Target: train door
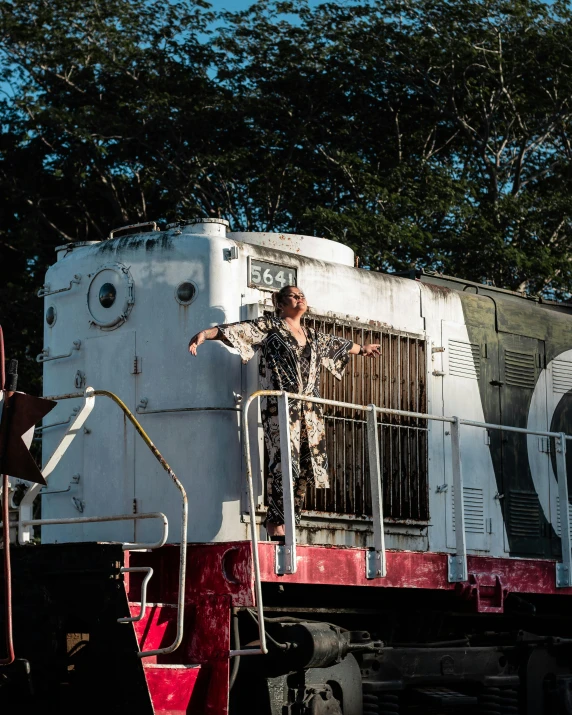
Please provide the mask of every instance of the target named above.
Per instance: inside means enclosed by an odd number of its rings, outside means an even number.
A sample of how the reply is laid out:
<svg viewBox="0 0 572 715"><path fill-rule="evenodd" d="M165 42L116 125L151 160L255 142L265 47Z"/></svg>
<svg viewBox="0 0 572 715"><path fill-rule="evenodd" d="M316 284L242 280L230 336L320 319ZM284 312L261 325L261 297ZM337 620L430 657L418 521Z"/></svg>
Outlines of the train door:
<svg viewBox="0 0 572 715"><path fill-rule="evenodd" d="M547 522L545 511L548 517L550 497L548 473L548 446L545 441L534 436L508 432L502 434L501 446L502 454L502 496L504 503L507 543L504 547L511 552L534 555L543 554L547 548ZM531 406L534 410L533 425L540 430L548 430L547 415L546 390L540 390L540 397L532 403L532 399L544 361L544 341L515 334L499 333L499 376L497 384L500 396L501 414L501 424L526 428L530 421L529 417ZM532 475L529 459L529 450L537 452L537 465Z"/></svg>
<svg viewBox="0 0 572 715"><path fill-rule="evenodd" d="M134 429L124 416L123 412L108 397L97 397L95 409L88 422L89 433L84 436L84 474L80 475L83 482L82 516L127 514L132 512L134 495ZM95 388L108 390L118 395L131 411L135 411L135 379L133 373L135 350L135 331L120 331L113 333L106 333L85 340L85 377L87 385ZM84 524L84 539L90 541L99 540L105 533L105 540L130 541L134 539L134 522Z"/></svg>
<svg viewBox="0 0 572 715"><path fill-rule="evenodd" d="M491 378L492 365L496 362L497 350L496 341L491 339L490 331L480 328L469 328L464 324L442 320L443 372L443 406L445 416L456 416L477 421L485 421L485 414L499 414L498 394L491 397L485 386ZM491 453L496 447L485 429L463 425L461 434L462 444L461 454L464 485L464 508L467 549L489 551L493 528L490 502L494 495L495 483ZM455 548L455 517L450 442L446 436L444 456L445 462L447 547ZM484 410L482 395L490 401L489 410Z"/></svg>

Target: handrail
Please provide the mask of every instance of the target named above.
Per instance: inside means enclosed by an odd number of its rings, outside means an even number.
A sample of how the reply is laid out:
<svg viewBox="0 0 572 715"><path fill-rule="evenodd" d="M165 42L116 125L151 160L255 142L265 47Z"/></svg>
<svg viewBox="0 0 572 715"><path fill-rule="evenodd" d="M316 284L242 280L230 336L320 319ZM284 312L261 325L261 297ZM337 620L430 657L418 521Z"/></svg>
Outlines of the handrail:
<svg viewBox="0 0 572 715"><path fill-rule="evenodd" d="M377 414L395 415L451 424L452 464L456 529L456 554L449 556L449 582L467 581L467 552L464 523L463 480L461 464L461 426L467 426L554 438L557 446L557 468L560 503L565 506L568 502L568 490L566 474L566 440L572 440L572 435L539 430L533 430L460 418L379 407L375 405L363 405L277 390L256 390L243 403L242 431L248 496L256 600L259 628L260 648L230 651L230 656L264 654L268 653L264 626L260 566L255 515L256 511L253 482L248 419L248 409L254 400L264 396L277 397L281 441L288 438L287 419L288 400L298 400L309 403L342 407ZM373 567L368 560L367 574L370 579L375 568L375 577L385 577L385 546L383 538L383 523L381 482L375 479L372 472L372 501L374 505L374 552L377 561ZM572 545L569 532L570 524L568 509L561 505L561 524L563 563L557 565L556 583L557 587L572 586ZM285 546L277 546L277 566L281 573L293 573L296 567L295 560L296 541L292 513L285 516ZM293 500L288 496L292 485L284 482L285 510L293 511ZM367 420L368 436L377 439L377 422L369 416ZM377 459L379 473L379 455L375 443L368 446L370 465ZM285 450L282 458L287 464L283 471L283 480L291 471L290 450ZM376 531L376 519L380 526ZM290 549L289 554L285 552L286 547Z"/></svg>
<svg viewBox="0 0 572 715"><path fill-rule="evenodd" d="M72 347L68 353L63 354L50 357L50 351L49 347L43 349L41 353L36 356L36 362L41 363L63 359L71 356L74 351L79 351L81 348L81 340L73 340Z"/></svg>
<svg viewBox="0 0 572 715"><path fill-rule="evenodd" d="M42 519L30 519L22 521L22 526L28 527L33 526L70 525L85 523L96 523L150 519L154 518L161 519L163 523L162 536L157 542L147 543L123 543L122 547L124 551L150 550L162 547L166 543L168 536L168 521L166 515L161 512L149 512L138 514L115 515L103 516L81 517Z"/></svg>
<svg viewBox="0 0 572 715"><path fill-rule="evenodd" d="M122 410L125 416L132 424L139 435L178 488L181 495L182 505L179 580L179 590L177 604L177 627L175 639L171 645L158 649L137 653L140 658L171 653L179 647L183 639L187 544L188 502L186 491L174 472L158 450L134 415L117 395L107 390L98 390L87 386L83 393L68 393L49 397L55 401L80 398L86 399L84 405L66 432L62 440L43 470L45 479L56 465L93 408L94 398L98 396L108 397ZM26 494L22 502L31 516L31 505L39 490L40 485L33 485ZM137 544L125 544L125 550L149 549L149 545ZM96 520L107 521L120 519L112 517L78 517L77 520ZM20 518L20 531L27 525L33 525L35 520ZM78 523L74 520L65 520L58 523ZM133 519L145 515L128 515ZM54 520L43 520L49 522Z"/></svg>
<svg viewBox="0 0 572 715"><path fill-rule="evenodd" d="M141 594L140 611L137 616L127 617L117 619L117 623L122 623L137 622L142 620L145 614L147 604L146 600L147 596L147 585L154 572L152 567L140 566L138 567L121 567L121 573L145 573L141 586Z"/></svg>
<svg viewBox="0 0 572 715"><path fill-rule="evenodd" d="M171 653L179 647L183 639L185 592L187 544L188 500L186 492L183 486L172 469L148 436L134 415L118 396L108 390L95 390L88 386L84 392L96 396L104 396L109 398L118 405L153 454L179 490L182 502L181 533L178 601L177 616L177 630L175 639L171 645L163 648L137 653L140 658Z"/></svg>
<svg viewBox="0 0 572 715"><path fill-rule="evenodd" d="M49 283L44 284L37 292L37 297L45 297L53 295L71 290L74 284L79 284L81 281L81 274L75 274L73 279L70 281L69 286L60 289L52 290Z"/></svg>

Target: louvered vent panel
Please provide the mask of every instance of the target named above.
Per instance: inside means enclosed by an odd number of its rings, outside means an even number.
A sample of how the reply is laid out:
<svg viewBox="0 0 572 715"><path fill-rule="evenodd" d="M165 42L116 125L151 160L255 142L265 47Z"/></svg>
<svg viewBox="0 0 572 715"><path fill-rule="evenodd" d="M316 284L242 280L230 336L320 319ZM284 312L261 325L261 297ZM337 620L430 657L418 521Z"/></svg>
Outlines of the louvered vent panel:
<svg viewBox="0 0 572 715"><path fill-rule="evenodd" d="M481 534L485 533L484 506L483 490L479 488L465 487L463 490L463 497L465 524L465 532L470 533ZM451 489L452 501L452 516L453 530L455 530L455 517L454 494L454 488Z"/></svg>
<svg viewBox="0 0 572 715"><path fill-rule="evenodd" d="M506 350L505 355L505 378L506 384L513 386L534 389L536 376L535 355Z"/></svg>
<svg viewBox="0 0 572 715"><path fill-rule="evenodd" d="M564 393L572 390L572 362L561 360L554 360L552 369L553 381L553 392Z"/></svg>
<svg viewBox="0 0 572 715"><path fill-rule="evenodd" d="M475 379L480 379L480 345L453 340L448 340L449 358L449 374L456 376Z"/></svg>
<svg viewBox="0 0 572 715"><path fill-rule="evenodd" d="M512 536L518 536L528 538L538 536L540 529L540 520L538 499L536 494L525 492L510 491L510 498L509 529Z"/></svg>
<svg viewBox="0 0 572 715"><path fill-rule="evenodd" d="M561 518L560 505L560 501L559 497L556 497L556 509L557 515L556 532L558 536L561 536ZM569 515L569 522L572 527L572 504L569 503L568 507Z"/></svg>

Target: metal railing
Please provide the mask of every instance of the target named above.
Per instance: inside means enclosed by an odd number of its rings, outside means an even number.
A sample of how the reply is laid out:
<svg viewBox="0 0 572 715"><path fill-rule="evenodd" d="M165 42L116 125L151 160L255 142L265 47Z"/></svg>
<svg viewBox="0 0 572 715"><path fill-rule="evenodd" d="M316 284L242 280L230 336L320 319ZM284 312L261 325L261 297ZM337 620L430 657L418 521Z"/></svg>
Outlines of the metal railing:
<svg viewBox="0 0 572 715"><path fill-rule="evenodd" d="M94 389L88 386L84 392L50 396L46 398L56 401L83 398L84 402L42 471L43 478L47 480L83 426L93 409L96 396L103 396L112 400L122 411L179 490L182 503L179 584L177 604L177 624L175 640L171 645L158 649L138 653L140 658L171 653L179 647L183 639L187 543L188 503L186 492L182 484L135 417L119 397L110 391ZM166 516L160 512L137 514L52 519L32 519L33 502L40 492L42 485L34 484L28 489L19 506L18 539L21 544L30 543L33 526L41 526L123 521L156 518L163 520L163 530L161 538L155 543L125 543L121 546L127 551L158 549L166 543L168 532L168 524ZM145 611L147 583L153 572L145 567L137 567L144 568L147 573L142 585L141 611L138 617L119 619L119 622L130 622L142 619ZM122 568L121 573L130 573L133 569Z"/></svg>
<svg viewBox="0 0 572 715"><path fill-rule="evenodd" d="M260 647L230 652L230 656L264 654L268 653L265 636L258 541L249 431L248 410L254 400L264 396L277 398L281 445L290 444L289 400L298 400L308 403L349 408L367 413L368 460L370 473L372 504L373 548L366 551L366 578L382 578L386 576L387 568L383 521L383 499L378 427L378 415L394 415L450 424L453 489L453 506L455 517L455 553L448 556L448 579L451 583L468 581L463 485L461 427L466 426L547 437L555 440L558 487L561 505L568 505L568 491L566 461L566 440L572 440L572 436L567 434L500 425L466 419L378 407L372 404L362 405L273 390L260 390L251 394L243 405L242 429L250 519L256 603L258 615ZM291 574L296 572L296 542L291 449L282 449L281 454L285 525L285 544L276 546L276 573ZM572 545L570 535L570 514L566 506L561 506L562 563L556 563L556 587L572 587Z"/></svg>

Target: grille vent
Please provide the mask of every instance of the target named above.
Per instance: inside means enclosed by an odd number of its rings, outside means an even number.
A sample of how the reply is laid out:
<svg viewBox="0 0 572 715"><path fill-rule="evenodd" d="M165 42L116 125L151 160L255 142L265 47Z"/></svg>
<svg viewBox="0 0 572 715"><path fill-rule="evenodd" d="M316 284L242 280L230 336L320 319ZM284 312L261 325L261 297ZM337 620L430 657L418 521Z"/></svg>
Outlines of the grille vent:
<svg viewBox="0 0 572 715"><path fill-rule="evenodd" d="M483 490L479 488L464 487L463 492L463 499L465 523L465 529L466 533L485 534L484 503ZM451 489L452 501L452 514L453 530L455 530L454 488Z"/></svg>
<svg viewBox="0 0 572 715"><path fill-rule="evenodd" d="M357 343L381 343L381 359L373 361L352 355L343 380L339 382L328 371L322 370L322 397L351 403L364 404L374 403L382 407L423 413L427 411L426 377L427 367L425 339L359 325L340 322L314 315L306 315L305 324L323 332L340 335ZM330 483L330 489L308 488L305 505L306 510L342 514L371 515L371 493L367 455L366 425L364 412L325 405L324 414ZM383 486L384 516L398 520L409 519L425 521L429 518L428 501L427 420L384 414L379 427Z"/></svg>
<svg viewBox="0 0 572 715"><path fill-rule="evenodd" d="M454 340L448 340L449 356L449 372L451 375L479 380L480 376L480 368L481 350L478 344L467 343Z"/></svg>
<svg viewBox="0 0 572 715"><path fill-rule="evenodd" d="M538 537L540 530L540 519L538 499L535 493L526 492L510 491L510 498L509 525L511 535L525 538Z"/></svg>
<svg viewBox="0 0 572 715"><path fill-rule="evenodd" d="M535 355L506 350L505 355L505 378L506 384L513 386L534 389L536 380L536 370Z"/></svg>
<svg viewBox="0 0 572 715"><path fill-rule="evenodd" d="M552 369L553 381L553 391L559 393L566 393L572 389L572 362L561 360L554 360Z"/></svg>

